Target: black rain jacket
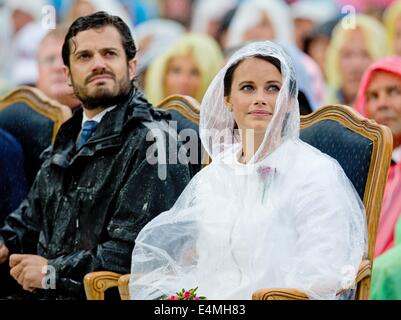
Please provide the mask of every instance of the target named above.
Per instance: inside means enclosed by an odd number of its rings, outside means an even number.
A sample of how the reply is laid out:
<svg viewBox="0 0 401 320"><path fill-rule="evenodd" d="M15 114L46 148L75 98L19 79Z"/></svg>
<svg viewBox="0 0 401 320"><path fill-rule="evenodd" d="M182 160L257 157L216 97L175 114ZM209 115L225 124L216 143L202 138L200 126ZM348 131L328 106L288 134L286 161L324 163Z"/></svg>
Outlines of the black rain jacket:
<svg viewBox="0 0 401 320"><path fill-rule="evenodd" d="M37 254L46 258L55 271L55 290L37 290L47 298L84 298L83 279L86 273L99 270L109 270L120 273L129 273L132 252L136 236L146 223L162 212L171 208L192 176L187 164L170 164L165 167L167 173L165 180L160 180L158 164L150 164L145 157L154 141L147 141L152 135L149 128L164 128L167 115L154 109L137 89L133 89L127 98L114 109L106 114L98 126L93 136L80 149L76 151L76 140L81 128L82 110L78 110L60 129L53 147L48 150L46 158L27 197L17 209L7 217L5 224L0 230L0 241L4 241L11 253ZM166 148L167 158L169 153L175 146L171 144ZM166 131L166 144L169 141Z"/></svg>

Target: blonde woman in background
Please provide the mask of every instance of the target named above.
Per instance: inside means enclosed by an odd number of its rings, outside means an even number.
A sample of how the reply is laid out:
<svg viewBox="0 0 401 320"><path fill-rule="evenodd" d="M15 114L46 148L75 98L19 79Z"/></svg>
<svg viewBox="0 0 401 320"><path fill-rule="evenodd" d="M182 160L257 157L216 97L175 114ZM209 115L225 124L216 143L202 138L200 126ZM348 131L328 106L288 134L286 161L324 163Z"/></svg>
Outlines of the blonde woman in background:
<svg viewBox="0 0 401 320"><path fill-rule="evenodd" d="M384 14L383 18L387 34L388 43L389 47L391 53L396 55L401 56L401 1L395 1L392 5L387 8Z"/></svg>
<svg viewBox="0 0 401 320"><path fill-rule="evenodd" d="M359 13L355 18L355 25L351 25L352 20L346 17L339 21L334 29L327 53L325 69L329 91L328 103L340 103L352 106L356 97L361 79L364 72L371 63L383 57L388 53L384 27L377 19Z"/></svg>
<svg viewBox="0 0 401 320"><path fill-rule="evenodd" d="M221 50L216 41L211 37L204 34L188 33L175 42L167 51L156 58L149 67L145 80L145 93L150 102L154 104L158 104L166 97L173 94L181 94L191 96L200 102L210 82L221 67L223 63L223 55Z"/></svg>

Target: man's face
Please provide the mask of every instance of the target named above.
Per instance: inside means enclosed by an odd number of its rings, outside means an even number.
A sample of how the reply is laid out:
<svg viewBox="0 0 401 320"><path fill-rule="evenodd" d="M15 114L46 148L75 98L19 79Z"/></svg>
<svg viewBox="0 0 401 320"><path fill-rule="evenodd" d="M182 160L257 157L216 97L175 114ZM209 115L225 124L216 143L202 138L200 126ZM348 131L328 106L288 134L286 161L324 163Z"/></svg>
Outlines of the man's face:
<svg viewBox="0 0 401 320"><path fill-rule="evenodd" d="M380 124L388 126L392 132L394 140L394 147L400 144L401 140L401 77L384 71L377 71L373 76L366 92L366 109L369 117L373 119Z"/></svg>
<svg viewBox="0 0 401 320"><path fill-rule="evenodd" d="M107 26L97 29L91 29L79 32L70 44L71 48L70 61L70 68L67 73L74 89L76 96L82 101L85 108L90 109L94 109L100 107L106 107L115 104L121 96L127 94L131 87L131 81L134 77L136 68L136 60L133 59L128 62L122 43L120 34L116 28L112 26Z"/></svg>

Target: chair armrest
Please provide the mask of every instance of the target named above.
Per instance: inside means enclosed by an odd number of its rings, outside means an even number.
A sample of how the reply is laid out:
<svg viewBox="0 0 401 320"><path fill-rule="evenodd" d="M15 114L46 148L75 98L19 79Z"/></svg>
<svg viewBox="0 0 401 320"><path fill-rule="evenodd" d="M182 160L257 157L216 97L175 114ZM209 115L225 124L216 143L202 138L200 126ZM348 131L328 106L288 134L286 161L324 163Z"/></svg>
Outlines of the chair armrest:
<svg viewBox="0 0 401 320"><path fill-rule="evenodd" d="M292 288L272 288L270 289L260 289L256 291L252 294L252 299L255 300L309 300L309 297L304 293L296 289ZM355 280L352 285L358 284L361 281L371 275L371 264L369 260L363 260L359 267L358 273ZM344 289L337 293L337 296L341 294L348 289Z"/></svg>
<svg viewBox="0 0 401 320"><path fill-rule="evenodd" d="M121 300L128 300L130 299L129 292L129 286L130 274L126 274L122 276L121 276L118 281L118 289L120 294Z"/></svg>
<svg viewBox="0 0 401 320"><path fill-rule="evenodd" d="M371 274L371 262L368 260L363 260L360 265L359 268L357 276L355 280L355 283L359 283L362 280L370 276Z"/></svg>
<svg viewBox="0 0 401 320"><path fill-rule="evenodd" d="M302 292L292 288L273 288L269 289L260 289L256 291L252 294L252 299L255 300L309 300L308 296Z"/></svg>
<svg viewBox="0 0 401 320"><path fill-rule="evenodd" d="M88 300L104 300L104 293L107 289L118 286L118 281L121 276L122 275L117 273L108 271L99 271L95 272L92 272L85 275L84 280L84 285L86 296Z"/></svg>

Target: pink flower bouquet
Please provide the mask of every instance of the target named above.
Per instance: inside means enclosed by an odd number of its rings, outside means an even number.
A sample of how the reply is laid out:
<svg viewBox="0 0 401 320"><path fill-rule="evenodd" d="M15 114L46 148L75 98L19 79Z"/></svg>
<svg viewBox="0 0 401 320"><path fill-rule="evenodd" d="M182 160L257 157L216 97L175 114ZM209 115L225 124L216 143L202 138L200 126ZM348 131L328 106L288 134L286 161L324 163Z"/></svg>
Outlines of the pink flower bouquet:
<svg viewBox="0 0 401 320"><path fill-rule="evenodd" d="M183 289L179 292L176 292L176 295L172 295L167 297L166 300L206 300L206 297L202 296L197 296L196 290L197 292L198 287L187 290Z"/></svg>

